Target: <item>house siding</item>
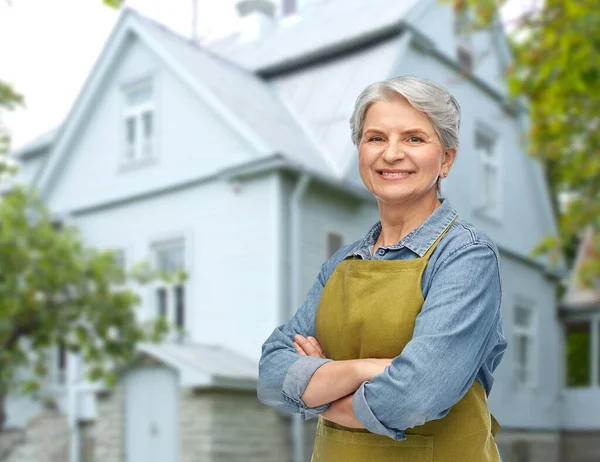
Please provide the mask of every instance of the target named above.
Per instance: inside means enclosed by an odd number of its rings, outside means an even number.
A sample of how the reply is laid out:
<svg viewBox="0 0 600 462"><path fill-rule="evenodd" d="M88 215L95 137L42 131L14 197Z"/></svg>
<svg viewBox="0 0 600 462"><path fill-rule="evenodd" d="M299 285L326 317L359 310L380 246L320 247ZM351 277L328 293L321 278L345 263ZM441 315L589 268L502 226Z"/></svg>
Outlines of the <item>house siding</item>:
<svg viewBox="0 0 600 462"><path fill-rule="evenodd" d="M242 143L239 136L217 119L211 109L189 88L168 69L140 41L135 40L125 49L117 67L112 71L96 97L96 103L79 128L77 137L67 149L64 164L54 181L54 188L47 199L51 209L59 212L70 211L129 197L169 186L183 183L218 172L224 167L251 160L252 156L249 148ZM152 79L155 105L153 155L151 160L141 162L137 165L126 165L122 162L124 154L123 129L123 89L129 84L146 79Z"/></svg>
<svg viewBox="0 0 600 462"><path fill-rule="evenodd" d="M190 274L186 284L187 319L186 324L190 340L205 344L221 344L225 341L228 348L255 359L260 358L260 346L271 332L278 321L280 305L279 297L273 288L276 284L278 267L270 256L274 252L275 242L274 210L277 206L277 177L273 174L233 184L227 181L215 180L182 190L76 216L73 223L79 228L87 244L97 248L124 249L128 265L149 258L153 243L181 237L185 240L186 266ZM143 300L139 318L147 319L155 314L153 292L151 287L144 287L139 290Z"/></svg>
<svg viewBox="0 0 600 462"><path fill-rule="evenodd" d="M537 268L530 266L501 253L501 276L503 284L503 292L502 309L504 333L508 341L508 346L504 357L495 374L495 383L489 398L490 408L504 428L537 431L557 430L560 426L560 398L562 362L560 347L560 328L555 315L554 282L546 278ZM514 373L516 343L512 339L514 306L519 301L531 302L534 312L535 327L534 348L534 360L537 373L532 388L516 385Z"/></svg>

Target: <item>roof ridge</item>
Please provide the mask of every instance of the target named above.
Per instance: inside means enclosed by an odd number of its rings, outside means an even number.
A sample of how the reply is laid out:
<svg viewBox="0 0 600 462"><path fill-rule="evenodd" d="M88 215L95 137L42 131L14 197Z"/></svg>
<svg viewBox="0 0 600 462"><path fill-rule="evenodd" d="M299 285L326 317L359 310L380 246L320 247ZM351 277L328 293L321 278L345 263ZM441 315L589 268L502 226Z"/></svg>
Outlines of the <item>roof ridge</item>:
<svg viewBox="0 0 600 462"><path fill-rule="evenodd" d="M148 22L151 26L159 29L170 35L175 39L180 41L196 51L204 53L212 58L225 64L243 73L251 76L258 77L255 72L240 65L195 40L185 36L166 25L130 7L126 7L127 10L143 21Z"/></svg>

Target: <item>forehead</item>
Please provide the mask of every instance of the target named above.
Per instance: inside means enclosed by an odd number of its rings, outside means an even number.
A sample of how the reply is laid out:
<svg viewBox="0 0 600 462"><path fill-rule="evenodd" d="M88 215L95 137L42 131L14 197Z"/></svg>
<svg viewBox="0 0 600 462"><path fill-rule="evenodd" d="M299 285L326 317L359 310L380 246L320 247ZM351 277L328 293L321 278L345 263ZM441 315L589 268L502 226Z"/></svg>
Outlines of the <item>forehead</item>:
<svg viewBox="0 0 600 462"><path fill-rule="evenodd" d="M364 122L364 130L372 126L377 126L381 128L418 128L433 132L433 127L428 117L424 114L413 107L406 98L398 94L388 95L385 99L379 100L370 105L366 112Z"/></svg>

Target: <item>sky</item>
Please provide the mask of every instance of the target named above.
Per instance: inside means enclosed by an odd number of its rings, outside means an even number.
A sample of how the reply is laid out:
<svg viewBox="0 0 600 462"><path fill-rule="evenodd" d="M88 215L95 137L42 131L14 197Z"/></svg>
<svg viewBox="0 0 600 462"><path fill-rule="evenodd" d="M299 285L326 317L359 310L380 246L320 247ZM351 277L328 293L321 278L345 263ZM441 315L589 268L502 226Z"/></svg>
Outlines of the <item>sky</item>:
<svg viewBox="0 0 600 462"><path fill-rule="evenodd" d="M59 125L66 117L112 30L120 13L104 5L101 0L0 0L0 79L10 83L25 96L26 108L3 115L2 120L12 133L12 147L16 148L39 135ZM131 7L186 36L191 36L193 0L127 0L126 5ZM198 9L197 34L201 36L222 34L235 29L237 17L234 6L235 0L196 0ZM511 17L533 0L511 0L505 15Z"/></svg>

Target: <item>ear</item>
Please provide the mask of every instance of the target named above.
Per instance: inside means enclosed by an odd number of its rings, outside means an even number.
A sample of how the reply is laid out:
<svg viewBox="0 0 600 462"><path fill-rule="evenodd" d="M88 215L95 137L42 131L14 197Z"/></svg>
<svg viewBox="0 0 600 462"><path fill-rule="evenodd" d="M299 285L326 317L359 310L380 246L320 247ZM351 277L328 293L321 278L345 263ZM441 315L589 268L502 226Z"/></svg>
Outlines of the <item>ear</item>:
<svg viewBox="0 0 600 462"><path fill-rule="evenodd" d="M457 153L456 149L449 149L445 151L444 152L442 156L442 164L441 166L444 171L449 172L452 167L456 157Z"/></svg>

